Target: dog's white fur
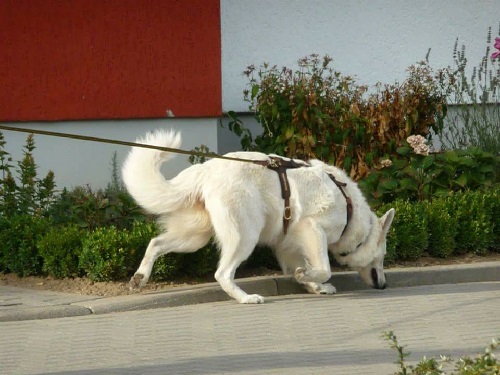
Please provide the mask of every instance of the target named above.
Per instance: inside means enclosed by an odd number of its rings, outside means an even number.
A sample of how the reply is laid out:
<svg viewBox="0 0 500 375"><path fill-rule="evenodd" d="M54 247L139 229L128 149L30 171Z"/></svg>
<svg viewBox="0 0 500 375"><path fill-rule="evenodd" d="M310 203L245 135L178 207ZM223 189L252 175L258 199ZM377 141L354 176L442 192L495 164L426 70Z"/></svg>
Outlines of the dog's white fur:
<svg viewBox="0 0 500 375"><path fill-rule="evenodd" d="M170 180L165 179L160 170L161 165L172 157L170 152L135 147L130 151L123 168L123 180L128 190L140 206L152 214L159 215L159 221L165 231L150 242L139 268L131 280L131 287L142 287L149 279L154 262L160 255L172 252L193 253L215 237L220 249L220 258L215 277L227 294L241 303L263 303L263 297L257 294L249 295L237 286L234 280L235 270L252 252L257 244L265 244L273 247L284 274L292 275L311 293L332 294L336 292L335 287L327 282L331 276L328 254L329 250L339 263L357 270L366 283L377 288L385 288L386 283L383 268L383 261L386 251L386 235L394 216L394 209L389 210L380 220L372 212L357 186L343 171L317 160L311 160L308 167L287 170L291 193L291 210L292 216L287 234L283 234L283 221L284 205L277 173L265 167L249 163L216 159L189 167ZM159 130L148 134L139 143L174 148L181 146L181 133ZM348 183L344 190L353 201L353 214L346 231L342 235L346 222L346 201L338 187L332 181L326 173L332 173L337 180ZM234 152L226 156L257 160L269 160L267 155L255 152Z"/></svg>

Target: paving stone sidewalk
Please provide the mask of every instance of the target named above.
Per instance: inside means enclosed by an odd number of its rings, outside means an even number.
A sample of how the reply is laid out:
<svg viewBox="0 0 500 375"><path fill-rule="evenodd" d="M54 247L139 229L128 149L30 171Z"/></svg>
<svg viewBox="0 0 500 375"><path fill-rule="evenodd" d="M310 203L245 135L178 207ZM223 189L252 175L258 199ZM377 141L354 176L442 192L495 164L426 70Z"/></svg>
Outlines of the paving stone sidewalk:
<svg viewBox="0 0 500 375"><path fill-rule="evenodd" d="M450 354L456 356L481 352L492 338L500 335L500 282L445 284L346 292L333 296L295 295L269 297L264 305L240 305L233 301L213 302L192 305L61 318L0 322L0 374L59 374L82 375L125 374L236 374L243 375L284 374L288 375L321 374L392 374L398 369L393 363L398 357L381 337L383 331L392 330L412 354L409 361L417 361L424 355Z"/></svg>

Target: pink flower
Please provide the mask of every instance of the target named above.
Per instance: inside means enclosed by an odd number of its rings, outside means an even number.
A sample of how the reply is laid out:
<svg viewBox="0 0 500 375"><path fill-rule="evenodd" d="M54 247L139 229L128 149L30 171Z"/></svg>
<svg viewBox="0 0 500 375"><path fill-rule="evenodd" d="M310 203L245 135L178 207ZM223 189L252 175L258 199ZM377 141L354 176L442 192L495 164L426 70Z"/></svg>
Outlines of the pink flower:
<svg viewBox="0 0 500 375"><path fill-rule="evenodd" d="M491 55L491 59L493 60L499 57L500 57L500 41L500 37L496 37L495 39L494 48L498 49L499 51L495 52Z"/></svg>
<svg viewBox="0 0 500 375"><path fill-rule="evenodd" d="M407 140L408 144L412 147L415 153L415 154L424 155L429 155L429 146L425 143L427 142L423 136L419 135L412 135L407 138Z"/></svg>

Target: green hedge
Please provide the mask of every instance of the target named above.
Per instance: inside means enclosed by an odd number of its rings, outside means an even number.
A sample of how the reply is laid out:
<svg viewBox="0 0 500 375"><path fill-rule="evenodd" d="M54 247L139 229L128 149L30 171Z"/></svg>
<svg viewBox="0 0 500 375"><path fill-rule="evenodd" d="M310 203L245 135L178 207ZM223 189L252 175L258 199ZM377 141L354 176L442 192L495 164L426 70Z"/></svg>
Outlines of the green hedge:
<svg viewBox="0 0 500 375"><path fill-rule="evenodd" d="M0 217L0 271L6 271L15 273L21 276L39 275L42 271L43 260L39 252L37 245L38 239L44 235L48 229L50 224L46 218L29 215L15 215L8 218Z"/></svg>
<svg viewBox="0 0 500 375"><path fill-rule="evenodd" d="M82 241L82 250L79 260L79 266L90 279L97 281L122 280L130 276L137 267L151 238L156 234L156 228L154 224L142 222L135 222L131 230L118 230L115 226L98 228L88 234Z"/></svg>
<svg viewBox="0 0 500 375"><path fill-rule="evenodd" d="M417 259L425 253L435 257L445 257L467 253L483 255L488 251L499 251L500 227L500 187L485 191L475 191L457 192L447 197L437 198L432 201L412 202L397 200L391 204L385 205L378 209L379 216L391 207L395 207L396 212L395 218L387 237L387 262L391 262Z"/></svg>
<svg viewBox="0 0 500 375"><path fill-rule="evenodd" d="M27 215L19 215L8 218L0 217L0 272L13 272L21 276L36 275L49 275L59 278L79 276L86 276L96 281L125 280L133 274L139 265L149 242L158 232L156 224L145 221L136 221L130 229L118 229L112 226L98 228L92 231L72 224L56 226L46 218ZM387 250L386 263L417 259L426 253L436 257L446 257L470 252L481 255L489 251L500 251L500 187L484 191L472 191L460 192L430 201L414 202L399 200L378 209L379 216L393 206L397 212L387 238ZM193 254L168 254L159 258L154 265L152 276L154 280L168 280L179 276L200 277L215 272L218 259L218 253L215 244L211 243ZM277 263L271 251L265 247L256 250L243 267L254 268L262 267L277 268Z"/></svg>
<svg viewBox="0 0 500 375"><path fill-rule="evenodd" d="M43 260L43 272L58 278L73 277L78 276L82 273L79 267L79 259L81 255L82 243L82 239L86 232L76 225L67 225L69 226L51 228L37 243L38 250Z"/></svg>

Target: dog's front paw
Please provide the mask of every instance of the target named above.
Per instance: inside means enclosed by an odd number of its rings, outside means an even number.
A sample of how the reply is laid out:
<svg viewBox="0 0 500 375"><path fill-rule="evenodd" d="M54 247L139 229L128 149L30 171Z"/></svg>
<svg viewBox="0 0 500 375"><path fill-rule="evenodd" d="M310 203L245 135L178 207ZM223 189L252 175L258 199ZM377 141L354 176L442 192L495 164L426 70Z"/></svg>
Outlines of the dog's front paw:
<svg viewBox="0 0 500 375"><path fill-rule="evenodd" d="M251 295L247 295L241 299L240 303L247 304L261 304L265 301L263 297L257 294L253 294Z"/></svg>
<svg viewBox="0 0 500 375"><path fill-rule="evenodd" d="M131 279L129 283L129 286L130 290L134 290L142 288L145 284L146 284L147 280L145 280L144 275L139 273L136 273Z"/></svg>
<svg viewBox="0 0 500 375"><path fill-rule="evenodd" d="M338 293L336 289L332 284L326 283L322 284L319 284L318 287L318 293L321 294L326 294L330 295Z"/></svg>
<svg viewBox="0 0 500 375"><path fill-rule="evenodd" d="M300 281L306 278L306 269L301 267L298 267L295 271L294 276L297 281Z"/></svg>

